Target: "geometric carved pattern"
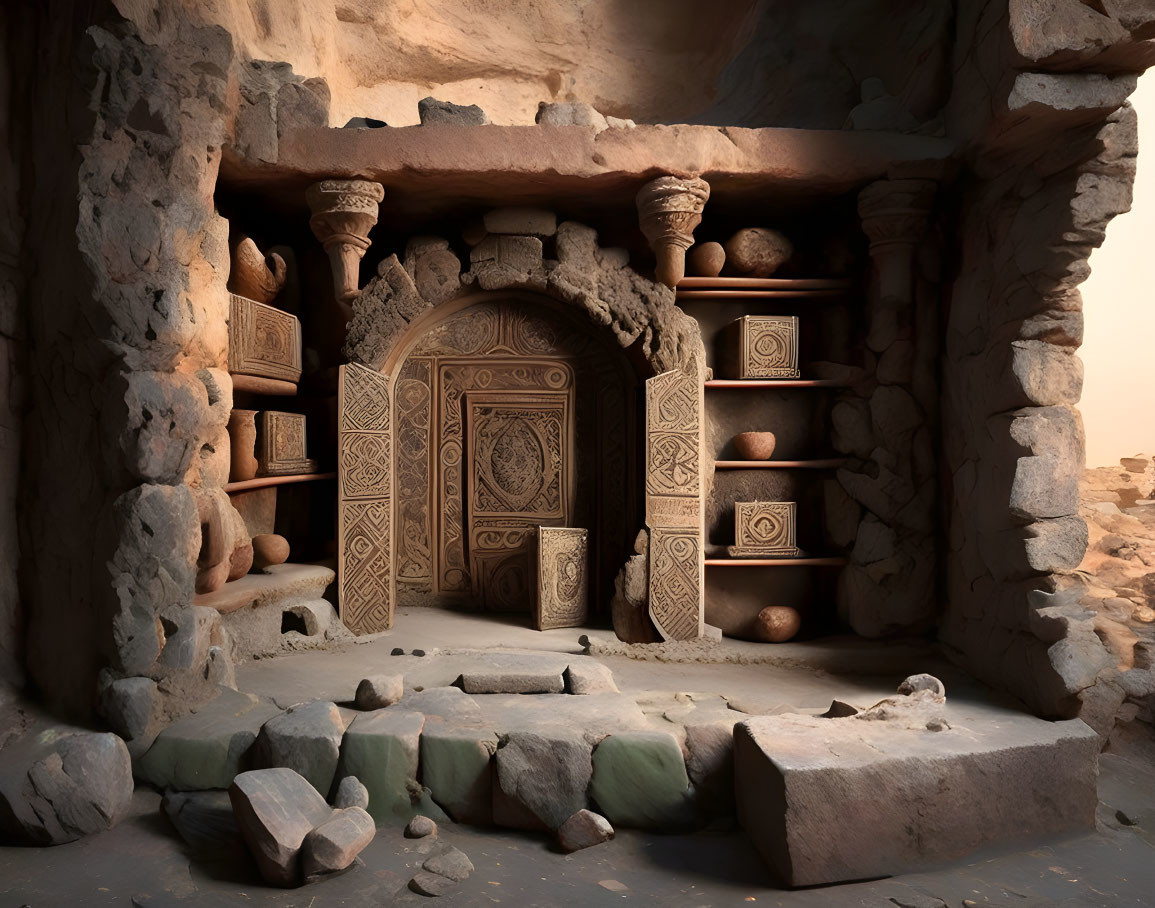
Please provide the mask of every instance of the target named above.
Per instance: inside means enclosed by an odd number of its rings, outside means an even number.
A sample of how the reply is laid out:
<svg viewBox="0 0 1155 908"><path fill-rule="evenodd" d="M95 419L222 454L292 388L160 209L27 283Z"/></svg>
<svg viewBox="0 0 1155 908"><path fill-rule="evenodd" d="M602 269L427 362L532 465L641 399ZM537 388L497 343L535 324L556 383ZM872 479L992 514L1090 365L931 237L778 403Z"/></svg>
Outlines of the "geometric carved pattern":
<svg viewBox="0 0 1155 908"><path fill-rule="evenodd" d="M797 556L799 552L796 542L796 502L735 502L735 546L731 547L731 554L739 557L755 555L790 557Z"/></svg>
<svg viewBox="0 0 1155 908"><path fill-rule="evenodd" d="M539 527L536 536L536 552L532 562L535 591L535 627L539 630L583 625L588 616L588 585L589 581L588 560L588 530L579 528Z"/></svg>
<svg viewBox="0 0 1155 908"><path fill-rule="evenodd" d="M340 414L338 448L339 512L338 570L340 614L343 622L356 634L374 633L391 628L393 619L393 582L391 536L392 511L391 498L391 425L388 378L357 363L340 367L338 396Z"/></svg>
<svg viewBox="0 0 1155 908"><path fill-rule="evenodd" d="M304 414L275 411L260 411L259 416L259 443L257 447L258 471L263 476L291 475L316 472L317 462L306 457L306 418Z"/></svg>
<svg viewBox="0 0 1155 908"><path fill-rule="evenodd" d="M430 359L411 357L402 366L395 385L395 403L394 440L396 447L394 466L395 561L397 581L426 592L432 590L432 573L430 515L430 438L431 414Z"/></svg>
<svg viewBox="0 0 1155 908"><path fill-rule="evenodd" d="M650 562L649 611L651 618L665 640L689 640L701 636L703 630L702 589L702 577L703 569L700 531L680 528L651 528L649 555Z"/></svg>
<svg viewBox="0 0 1155 908"><path fill-rule="evenodd" d="M252 375L295 382L299 380L302 371L301 336L300 322L294 315L267 305L230 293L229 343L228 364L231 373Z"/></svg>
<svg viewBox="0 0 1155 908"><path fill-rule="evenodd" d="M679 371L671 371L649 379L646 384L646 474L647 520L650 524L681 525L655 519L654 509L668 514L685 508L664 507L653 501L655 497L699 499L701 491L700 461L701 443L700 431L701 423L702 389L694 377ZM694 519L688 524L695 527L699 521Z"/></svg>
<svg viewBox="0 0 1155 908"><path fill-rule="evenodd" d="M732 363L736 360L736 379L795 379L800 377L798 337L798 320L796 316L744 316L736 321L727 331L728 343L733 343L736 331L737 353L726 358Z"/></svg>
<svg viewBox="0 0 1155 908"><path fill-rule="evenodd" d="M703 589L704 566L702 545L703 511L701 468L703 388L700 382L688 373L673 370L646 381L646 521L650 529L649 613L655 625L665 639L692 639L701 636L704 626Z"/></svg>

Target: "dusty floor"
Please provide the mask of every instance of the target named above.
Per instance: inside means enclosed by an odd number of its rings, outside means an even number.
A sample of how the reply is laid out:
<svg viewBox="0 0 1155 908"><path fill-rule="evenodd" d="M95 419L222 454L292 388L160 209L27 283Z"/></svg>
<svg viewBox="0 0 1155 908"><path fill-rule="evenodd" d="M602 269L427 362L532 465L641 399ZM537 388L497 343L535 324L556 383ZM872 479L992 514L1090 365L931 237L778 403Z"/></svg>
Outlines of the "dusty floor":
<svg viewBox="0 0 1155 908"><path fill-rule="evenodd" d="M660 903L691 908L758 903L779 906L933 906L939 898L950 906L1155 906L1155 765L1148 752L1145 760L1107 754L1101 761L1099 827L1095 832L966 858L956 864L890 879L791 892L778 886L740 831L725 828L693 836L663 836L622 830L614 841L573 855L559 854L545 838L505 831L444 826L440 837L467 852L477 872L440 901L455 905L572 906ZM419 904L429 900L406 891L405 884L421 862L420 845L384 827L350 872L291 892L267 889L246 853L192 854L159 811L159 794L142 787L136 791L133 816L108 833L52 849L0 849L0 907L114 905L249 905L308 906ZM713 691L749 712L823 709L834 696L864 706L890 693L906 674L928 670L945 679L952 718L1013 712L1014 707L962 676L927 645L863 646L859 640L767 646L726 642L725 659L774 659L771 663L684 664L605 656L623 692L658 699L677 691ZM539 633L500 619L414 610L400 613L395 630L368 642L253 662L237 670L240 689L273 697L281 706L321 697L348 701L360 677L373 672L401 671L408 686L448 684L455 651L499 647L579 653L579 629ZM586 631L610 639L608 632Z"/></svg>

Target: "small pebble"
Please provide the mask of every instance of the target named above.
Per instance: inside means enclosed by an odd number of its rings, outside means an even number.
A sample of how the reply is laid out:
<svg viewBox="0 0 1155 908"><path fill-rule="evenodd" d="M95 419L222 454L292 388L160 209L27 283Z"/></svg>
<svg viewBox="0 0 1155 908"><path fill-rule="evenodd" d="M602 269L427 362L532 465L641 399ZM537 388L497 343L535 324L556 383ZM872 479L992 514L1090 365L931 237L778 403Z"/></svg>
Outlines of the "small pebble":
<svg viewBox="0 0 1155 908"><path fill-rule="evenodd" d="M392 649L391 654L393 656L400 656L405 655L405 651L402 648L396 647Z"/></svg>
<svg viewBox="0 0 1155 908"><path fill-rule="evenodd" d="M421 649L415 649L412 651L412 655L418 657L424 657L426 654L425 650Z"/></svg>
<svg viewBox="0 0 1155 908"><path fill-rule="evenodd" d="M423 838L429 836L436 836L438 831L436 823L431 819L423 815L419 815L412 818L404 830L404 835L408 838Z"/></svg>

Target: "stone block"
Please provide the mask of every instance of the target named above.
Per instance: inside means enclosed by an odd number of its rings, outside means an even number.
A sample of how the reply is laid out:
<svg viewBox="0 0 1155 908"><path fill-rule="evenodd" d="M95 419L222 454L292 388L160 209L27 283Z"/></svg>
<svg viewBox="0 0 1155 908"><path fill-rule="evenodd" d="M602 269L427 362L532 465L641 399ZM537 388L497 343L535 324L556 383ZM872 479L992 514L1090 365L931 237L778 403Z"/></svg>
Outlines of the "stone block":
<svg viewBox="0 0 1155 908"><path fill-rule="evenodd" d="M428 717L434 717L458 724L469 725L476 725L481 717L481 711L476 700L457 687L440 687L407 692L399 703L400 708L421 713Z"/></svg>
<svg viewBox="0 0 1155 908"><path fill-rule="evenodd" d="M558 829L558 842L563 851L570 853L602 843L613 838L615 833L611 823L600 815L584 808L572 816Z"/></svg>
<svg viewBox="0 0 1155 908"><path fill-rule="evenodd" d="M304 838L301 848L301 872L307 882L347 869L375 836L376 828L373 819L367 811L360 807L354 806L334 811L330 818L314 828Z"/></svg>
<svg viewBox="0 0 1155 908"><path fill-rule="evenodd" d="M475 266L488 262L492 262L506 267L519 274L527 274L541 270L543 266L543 253L541 240L535 237L515 236L487 235L483 240L471 249L470 256L471 261Z"/></svg>
<svg viewBox="0 0 1155 908"><path fill-rule="evenodd" d="M564 672L565 689L568 693L576 695L588 695L600 693L618 693L619 689L615 683L612 671L606 665L591 659L572 662Z"/></svg>
<svg viewBox="0 0 1155 908"><path fill-rule="evenodd" d="M338 778L354 774L369 792L369 811L378 824L405 825L419 810L416 804L422 792L417 781L419 760L419 741L425 720L423 714L393 708L360 714L347 729L341 749Z"/></svg>
<svg viewBox="0 0 1155 908"><path fill-rule="evenodd" d="M129 812L133 792L132 767L128 749L121 739L110 733L97 734L64 727L49 726L7 742L0 752L0 843L43 846L66 843L111 828Z"/></svg>
<svg viewBox="0 0 1155 908"><path fill-rule="evenodd" d="M808 886L896 874L929 863L955 859L983 845L1094 827L1098 736L1080 720L1051 723L1023 715L937 731L886 722L785 715L749 719L735 727L735 774L739 820L760 853L788 886Z"/></svg>
<svg viewBox="0 0 1155 908"><path fill-rule="evenodd" d="M356 806L367 810L369 802L369 794L364 785L354 776L346 776L339 784L334 799L334 807L339 808L344 808Z"/></svg>
<svg viewBox="0 0 1155 908"><path fill-rule="evenodd" d="M404 694L403 676L394 674L392 675L377 675L365 678L358 684L355 696L355 702L358 709L367 711L380 709L388 707L400 701Z"/></svg>
<svg viewBox="0 0 1155 908"><path fill-rule="evenodd" d="M418 101L418 109L421 125L448 126L473 126L488 125L490 121L483 109L476 105L459 105L429 97Z"/></svg>
<svg viewBox="0 0 1155 908"><path fill-rule="evenodd" d="M695 720L691 716L685 721L686 747L686 770L695 791L697 803L702 812L709 815L728 815L733 813L735 801L733 762L733 729L738 716L705 721Z"/></svg>
<svg viewBox="0 0 1155 908"><path fill-rule="evenodd" d="M422 784L430 790L432 798L455 822L489 826L493 819L493 757L498 745L497 734L478 728L468 728L436 722L426 722L420 744L420 771Z"/></svg>
<svg viewBox="0 0 1155 908"><path fill-rule="evenodd" d="M160 706L160 696L155 682L148 678L132 677L114 680L102 690L102 710L111 727L123 737L129 740L135 739L145 734Z"/></svg>
<svg viewBox="0 0 1155 908"><path fill-rule="evenodd" d="M333 702L314 701L293 708L265 723L257 738L255 752L255 761L259 767L281 767L293 769L313 785L322 797L328 797L336 772L345 725L339 709Z"/></svg>
<svg viewBox="0 0 1155 908"><path fill-rule="evenodd" d="M563 676L564 663L559 664L556 659L544 659L538 655L500 654L487 661L485 668L472 669L462 673L461 684L464 691L469 694L535 694L564 693L565 687Z"/></svg>
<svg viewBox="0 0 1155 908"><path fill-rule="evenodd" d="M587 806L587 792L592 774L591 747L581 734L568 728L556 727L543 727L529 731L515 731L507 736L496 754L497 786L495 790L494 821L500 825L520 826L514 811L500 810L506 805L499 794L548 829L557 830L570 816Z"/></svg>
<svg viewBox="0 0 1155 908"><path fill-rule="evenodd" d="M160 789L197 790L227 788L243 768L243 763L264 723L281 712L274 704L251 695L225 690L215 699L193 714L177 720L162 731L136 767L138 777Z"/></svg>
<svg viewBox="0 0 1155 908"><path fill-rule="evenodd" d="M271 885L286 887L297 886L301 881L300 851L306 836L316 827L328 820L334 811L305 779L291 769L273 768L250 771L238 775L229 788L229 795L242 837L256 860L262 876Z"/></svg>
<svg viewBox="0 0 1155 908"><path fill-rule="evenodd" d="M539 125L557 127L575 126L582 127L592 127L600 131L609 127L606 118L588 103L578 101L544 102L540 104L534 121Z"/></svg>
<svg viewBox="0 0 1155 908"><path fill-rule="evenodd" d="M627 732L608 736L598 745L593 754L592 798L613 825L661 831L684 828L692 824L695 814L693 794L681 749L676 738L668 732Z"/></svg>

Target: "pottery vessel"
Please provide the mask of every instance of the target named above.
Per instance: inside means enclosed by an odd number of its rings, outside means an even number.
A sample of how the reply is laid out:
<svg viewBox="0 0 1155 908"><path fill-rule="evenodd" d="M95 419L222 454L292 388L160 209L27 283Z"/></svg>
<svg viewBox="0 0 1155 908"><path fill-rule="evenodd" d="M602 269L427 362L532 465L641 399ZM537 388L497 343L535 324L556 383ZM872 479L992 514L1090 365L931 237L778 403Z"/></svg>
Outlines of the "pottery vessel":
<svg viewBox="0 0 1155 908"><path fill-rule="evenodd" d="M740 433L733 438L734 446L741 460L759 461L771 459L776 445L776 439L774 433L767 431L752 431Z"/></svg>
<svg viewBox="0 0 1155 908"><path fill-rule="evenodd" d="M255 454L256 438L255 418L258 411L239 409L235 409L231 412L227 427L230 438L230 481L235 482L253 479L257 474L258 462Z"/></svg>
<svg viewBox="0 0 1155 908"><path fill-rule="evenodd" d="M793 608L784 606L769 606L761 610L756 620L755 633L757 639L767 642L778 643L788 641L796 635L801 625L801 617L798 611Z"/></svg>

